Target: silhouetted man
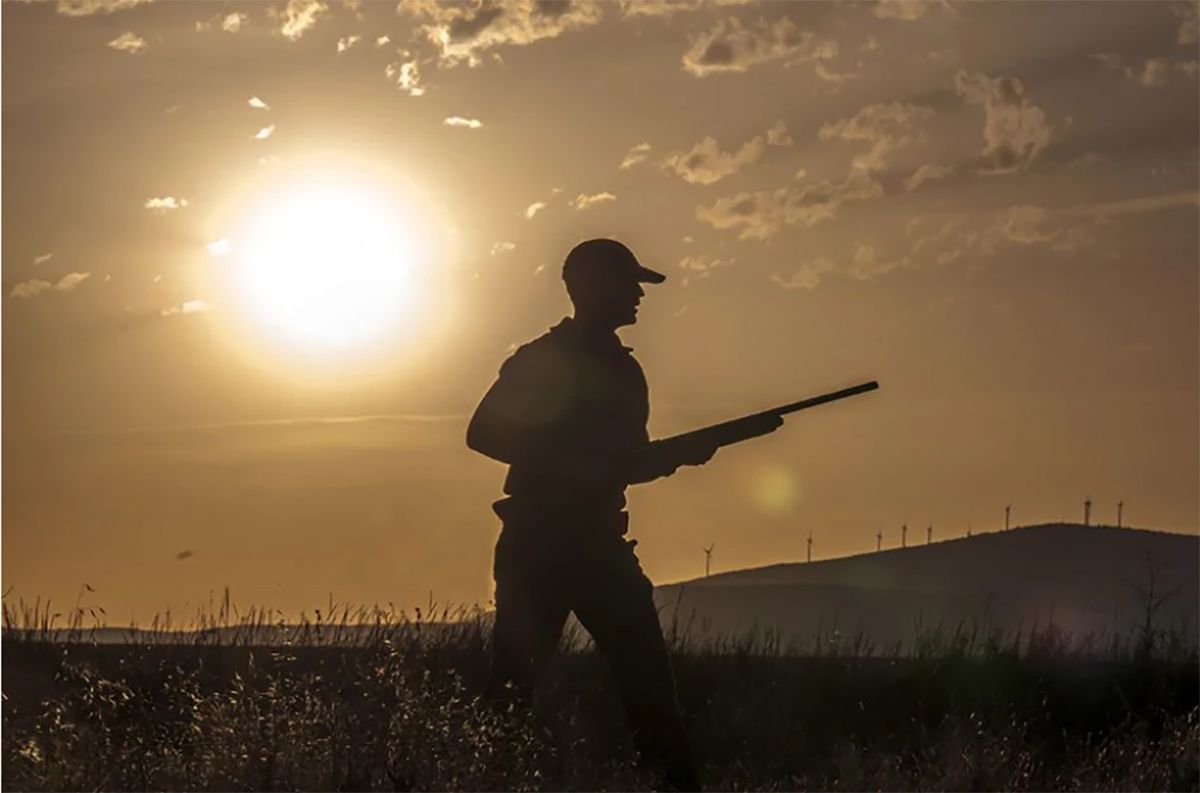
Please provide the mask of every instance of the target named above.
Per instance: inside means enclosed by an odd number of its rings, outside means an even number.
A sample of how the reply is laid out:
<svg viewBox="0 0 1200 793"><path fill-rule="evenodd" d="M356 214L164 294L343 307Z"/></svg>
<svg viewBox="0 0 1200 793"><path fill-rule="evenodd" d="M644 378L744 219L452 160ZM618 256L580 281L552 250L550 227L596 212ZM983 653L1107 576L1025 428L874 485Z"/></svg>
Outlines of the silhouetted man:
<svg viewBox="0 0 1200 793"><path fill-rule="evenodd" d="M702 465L714 455L716 447L692 447L668 457L647 437L648 387L639 364L615 334L619 327L635 323L644 283L662 283L666 276L641 266L626 245L599 238L579 244L566 257L562 275L575 310L546 333L519 348L505 363L471 419L466 440L471 449L511 466L503 488L507 497L493 505L504 526L495 549L496 611L490 691L494 697L507 692L527 701L545 665L555 650L568 615L573 612L611 664L642 760L661 774L665 785L677 789L698 789L699 781L676 705L674 685L650 582L642 571L627 534L624 488L674 473L680 465ZM764 432L779 426L780 420L766 419Z"/></svg>

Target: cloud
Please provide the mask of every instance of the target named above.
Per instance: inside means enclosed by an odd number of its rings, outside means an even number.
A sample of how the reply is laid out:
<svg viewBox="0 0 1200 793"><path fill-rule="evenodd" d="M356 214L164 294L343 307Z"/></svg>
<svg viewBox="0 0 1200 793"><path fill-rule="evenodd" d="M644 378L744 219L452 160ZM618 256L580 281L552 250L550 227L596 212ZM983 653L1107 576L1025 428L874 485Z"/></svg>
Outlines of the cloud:
<svg viewBox="0 0 1200 793"><path fill-rule="evenodd" d="M1072 253L1085 247L1096 246L1114 226L1104 213L1054 210L1031 204L1021 204L983 215L960 215L943 220L937 229L916 239L907 257L913 267L945 266L969 256L993 256L1003 247L1044 247L1060 253ZM918 219L910 223L910 233L923 222Z"/></svg>
<svg viewBox="0 0 1200 793"><path fill-rule="evenodd" d="M54 291L71 291L84 281L90 277L90 273L84 272L70 272L60 278L60 279L54 286Z"/></svg>
<svg viewBox="0 0 1200 793"><path fill-rule="evenodd" d="M457 127L463 127L471 129L478 129L484 127L483 123L477 119L471 119L459 116L445 118L444 124L448 126Z"/></svg>
<svg viewBox="0 0 1200 793"><path fill-rule="evenodd" d="M776 273L770 276L771 281L786 289L813 289L829 273L838 272L862 281L873 280L896 270L943 267L968 258L992 257L1007 249L1039 248L1070 255L1086 248L1100 246L1113 225L1101 212L1091 212L1089 217L1071 217L1089 213L1052 210L1040 206L1027 204L1011 206L997 212L962 214L946 217L917 217L909 222L907 232L910 237L915 236L907 251L899 255L886 256L871 242L855 242L845 259L822 257L803 263L791 273ZM1200 201L1200 195L1193 193L1193 201Z"/></svg>
<svg viewBox="0 0 1200 793"><path fill-rule="evenodd" d="M1181 19L1177 34L1177 45L1193 45L1200 41L1200 8L1194 0L1171 7L1175 15Z"/></svg>
<svg viewBox="0 0 1200 793"><path fill-rule="evenodd" d="M907 256L896 258L890 258L880 257L873 245L861 244L855 247L854 253L846 270L847 274L856 279L862 281L871 280L879 276L895 270L910 266L911 258Z"/></svg>
<svg viewBox="0 0 1200 793"><path fill-rule="evenodd" d="M788 290L795 289L803 289L810 290L816 287L825 273L833 270L835 266L833 261L825 257L819 257L811 261L802 263L793 271L786 276L779 273L774 273L769 276L769 280Z"/></svg>
<svg viewBox="0 0 1200 793"><path fill-rule="evenodd" d="M54 256L53 252L50 252L36 256L33 260L33 265L40 265L50 260Z"/></svg>
<svg viewBox="0 0 1200 793"><path fill-rule="evenodd" d="M663 164L665 168L673 171L685 181L692 184L711 184L734 173L742 167L755 162L761 157L765 147L763 136L759 135L748 141L735 153L722 152L716 140L707 136L686 152L676 152L668 155Z"/></svg>
<svg viewBox="0 0 1200 793"><path fill-rule="evenodd" d="M269 125L262 128L252 136L252 139L257 140L264 140L270 137L274 133L275 125Z"/></svg>
<svg viewBox="0 0 1200 793"><path fill-rule="evenodd" d="M794 142L783 121L778 121L767 130L766 137L767 145L784 147L793 145Z"/></svg>
<svg viewBox="0 0 1200 793"><path fill-rule="evenodd" d="M817 61L814 66L814 70L817 76L823 80L837 84L858 76L859 72L834 72L829 70L823 61Z"/></svg>
<svg viewBox="0 0 1200 793"><path fill-rule="evenodd" d="M1102 216L1152 212L1181 207L1200 207L1200 191L1188 190L1152 195L1117 201L1086 204L1065 209L1063 213L1071 215Z"/></svg>
<svg viewBox="0 0 1200 793"><path fill-rule="evenodd" d="M648 158L652 146L648 143L640 143L630 148L619 165L619 170L627 170L644 161Z"/></svg>
<svg viewBox="0 0 1200 793"><path fill-rule="evenodd" d="M598 23L602 16L601 4L592 0L511 0L480 0L474 3L440 3L435 0L403 0L397 10L425 23L420 28L428 40L438 47L440 62L450 67L465 61L470 67L481 64L480 54L487 50L503 46L527 45L537 41L556 37L566 31L582 29Z"/></svg>
<svg viewBox="0 0 1200 793"><path fill-rule="evenodd" d="M607 192L602 192L590 196L582 193L569 203L577 210L584 210L596 204L611 202L618 200L614 194Z"/></svg>
<svg viewBox="0 0 1200 793"><path fill-rule="evenodd" d="M63 16L77 17L101 14L108 14L129 9L142 4L152 2L152 0L58 0L56 7L56 13Z"/></svg>
<svg viewBox="0 0 1200 793"><path fill-rule="evenodd" d="M851 166L869 172L876 172L885 168L892 153L908 145L924 141L927 137L914 129L916 122L934 115L930 109L906 103L894 102L874 104L864 107L853 117L822 126L817 136L823 141L837 139L870 144L868 151L853 158Z"/></svg>
<svg viewBox="0 0 1200 793"><path fill-rule="evenodd" d="M917 189L921 184L945 178L954 173L955 169L954 165L923 164L912 174L904 180L905 190L910 191Z"/></svg>
<svg viewBox="0 0 1200 793"><path fill-rule="evenodd" d="M107 46L116 50L133 54L137 54L147 49L148 45L144 39L131 32L125 32L120 36L108 42Z"/></svg>
<svg viewBox="0 0 1200 793"><path fill-rule="evenodd" d="M495 256L502 253L506 253L515 250L516 246L513 242L497 242L492 245L490 251L490 256Z"/></svg>
<svg viewBox="0 0 1200 793"><path fill-rule="evenodd" d="M1142 71L1139 81L1144 87L1164 85L1167 81L1170 66L1170 62L1166 59L1159 58L1147 60Z"/></svg>
<svg viewBox="0 0 1200 793"><path fill-rule="evenodd" d="M1000 232L1004 238L1012 242L1026 245L1052 241L1060 231L1048 227L1049 212L1043 208L1033 205L1017 205L1009 208L998 220Z"/></svg>
<svg viewBox="0 0 1200 793"><path fill-rule="evenodd" d="M16 284L10 293L12 297L27 299L48 291L66 292L74 289L85 280L90 277L90 273L71 272L64 275L55 283L41 279L32 279Z"/></svg>
<svg viewBox="0 0 1200 793"><path fill-rule="evenodd" d="M712 258L706 255L684 256L678 263L678 267L692 274L696 274L702 277L707 277L715 269L733 265L735 260L731 259Z"/></svg>
<svg viewBox="0 0 1200 793"><path fill-rule="evenodd" d="M772 236L785 226L797 224L808 227L833 218L844 204L868 200L883 195L882 187L864 170L852 169L846 178L838 184L826 181L798 188L785 187L773 191L745 192L719 199L710 207L699 206L695 216L718 229L739 229L738 238L764 240Z"/></svg>
<svg viewBox="0 0 1200 793"><path fill-rule="evenodd" d="M696 144L688 152L671 152L664 161L663 167L674 172L686 181L693 184L711 184L738 171L742 167L752 164L760 159L767 145L783 147L794 144L783 121L778 121L769 128L764 135L758 135L745 143L734 153L722 152L715 138L706 137Z"/></svg>
<svg viewBox="0 0 1200 793"><path fill-rule="evenodd" d="M292 41L298 40L304 33L315 25L318 18L328 10L327 4L321 0L289 0L282 12L273 7L268 12L277 19L282 19L281 34Z"/></svg>
<svg viewBox="0 0 1200 793"><path fill-rule="evenodd" d="M43 292L52 288L52 284L47 281L39 279L33 279L16 284L10 292L11 297L21 298L25 299L33 297Z"/></svg>
<svg viewBox="0 0 1200 793"><path fill-rule="evenodd" d="M338 53L341 53L353 47L362 38L357 35L349 35L338 39L336 46Z"/></svg>
<svg viewBox="0 0 1200 793"><path fill-rule="evenodd" d="M269 105L256 96L252 96L248 101L248 105L252 108L266 110L270 109Z"/></svg>
<svg viewBox="0 0 1200 793"><path fill-rule="evenodd" d="M188 201L183 198L176 198L172 196L166 196L159 198L150 198L145 201L144 208L157 213L164 213L168 211L184 208L188 206Z"/></svg>
<svg viewBox="0 0 1200 793"><path fill-rule="evenodd" d="M1111 53L1094 53L1088 57L1099 62L1109 69L1121 71L1130 79L1134 79L1134 74L1132 68L1126 65L1118 54Z"/></svg>
<svg viewBox="0 0 1200 793"><path fill-rule="evenodd" d="M744 72L758 64L787 59L787 65L835 58L838 51L837 43L831 40L819 40L811 32L798 30L791 19L783 17L770 24L761 18L747 26L734 16L715 24L711 29L692 38L690 48L683 54L683 68L698 78L721 72Z"/></svg>
<svg viewBox="0 0 1200 793"><path fill-rule="evenodd" d="M1165 85L1168 81L1172 69L1177 69L1191 78L1195 77L1200 67L1197 61L1175 61L1165 58L1146 59L1141 70L1135 70L1133 66L1124 62L1120 56L1112 53L1096 53L1089 56L1109 69L1122 73L1124 77L1144 87L1151 88Z"/></svg>
<svg viewBox="0 0 1200 793"><path fill-rule="evenodd" d="M226 238L221 238L213 242L209 243L205 246L210 255L217 256L223 256L229 254L231 250L231 242Z"/></svg>
<svg viewBox="0 0 1200 793"><path fill-rule="evenodd" d="M387 35L382 35L375 38L375 47L380 47L384 46L390 42L390 37Z"/></svg>
<svg viewBox="0 0 1200 793"><path fill-rule="evenodd" d="M238 33L249 22L246 14L234 12L225 15L217 14L205 20L196 22L194 27L197 32L202 32L217 29L227 33Z"/></svg>
<svg viewBox="0 0 1200 793"><path fill-rule="evenodd" d="M204 312L211 310L210 304L205 301L198 299L193 299L185 301L162 310L159 315L163 317Z"/></svg>
<svg viewBox="0 0 1200 793"><path fill-rule="evenodd" d="M527 219L531 219L541 210L545 208L547 204L541 201L532 203L524 210L524 214Z"/></svg>
<svg viewBox="0 0 1200 793"><path fill-rule="evenodd" d="M412 97L422 96L426 90L421 84L421 80L418 63L415 59L407 62L397 62L388 64L385 70L385 76L390 81L394 81L399 89L405 91Z"/></svg>
<svg viewBox="0 0 1200 793"><path fill-rule="evenodd" d="M915 21L923 18L931 5L925 0L880 0L874 7L873 12L876 17L882 19L890 19L908 21Z"/></svg>
<svg viewBox="0 0 1200 793"><path fill-rule="evenodd" d="M982 73L969 74L964 70L959 70L955 77L955 89L968 103L983 107L985 112L983 157L984 165L982 173L997 174L1011 172L1027 168L1048 145L1051 138L1051 132L1042 110L1030 103L1024 95L1022 83L1017 78L1007 77L992 78Z"/></svg>
<svg viewBox="0 0 1200 793"><path fill-rule="evenodd" d="M621 0L620 5L622 13L625 17L645 16L650 17L671 17L678 13L684 13L712 7L746 5L754 0Z"/></svg>

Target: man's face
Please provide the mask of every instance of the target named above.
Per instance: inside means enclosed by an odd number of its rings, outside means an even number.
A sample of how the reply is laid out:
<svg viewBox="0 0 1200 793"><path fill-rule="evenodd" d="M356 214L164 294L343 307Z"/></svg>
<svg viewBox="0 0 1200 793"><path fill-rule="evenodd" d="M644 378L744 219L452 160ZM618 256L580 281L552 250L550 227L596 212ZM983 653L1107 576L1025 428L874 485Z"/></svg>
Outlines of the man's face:
<svg viewBox="0 0 1200 793"><path fill-rule="evenodd" d="M613 280L607 285L602 294L604 302L601 307L604 315L615 328L636 323L638 307L641 299L645 294L640 283L631 279Z"/></svg>
<svg viewBox="0 0 1200 793"><path fill-rule="evenodd" d="M605 279L589 284L587 289L576 297L576 314L586 315L588 319L615 329L619 327L636 323L638 306L645 293L640 283L632 279Z"/></svg>
<svg viewBox="0 0 1200 793"><path fill-rule="evenodd" d="M614 302L614 312L618 315L620 320L617 326L630 325L635 324L637 320L637 313L640 302L645 293L640 283L633 281L620 283Z"/></svg>

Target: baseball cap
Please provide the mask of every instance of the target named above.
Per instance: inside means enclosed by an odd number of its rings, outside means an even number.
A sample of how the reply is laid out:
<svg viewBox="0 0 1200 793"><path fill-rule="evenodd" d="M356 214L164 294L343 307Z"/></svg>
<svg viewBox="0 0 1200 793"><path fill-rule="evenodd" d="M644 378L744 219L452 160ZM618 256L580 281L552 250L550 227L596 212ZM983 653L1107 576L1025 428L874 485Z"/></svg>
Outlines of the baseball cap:
<svg viewBox="0 0 1200 793"><path fill-rule="evenodd" d="M614 277L627 278L638 282L657 284L665 281L666 276L660 273L642 266L628 247L617 241L609 239L591 239L578 244L568 254L564 262L563 273L563 281L576 282L593 279L597 277Z"/></svg>

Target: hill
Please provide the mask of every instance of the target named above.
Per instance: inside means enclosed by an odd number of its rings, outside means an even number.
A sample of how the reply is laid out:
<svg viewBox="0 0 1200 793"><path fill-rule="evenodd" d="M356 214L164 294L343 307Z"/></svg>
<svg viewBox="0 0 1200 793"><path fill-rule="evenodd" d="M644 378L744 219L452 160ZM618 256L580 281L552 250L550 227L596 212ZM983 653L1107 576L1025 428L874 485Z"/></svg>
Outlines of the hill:
<svg viewBox="0 0 1200 793"><path fill-rule="evenodd" d="M1044 524L976 536L809 563L790 563L724 573L656 588L656 596L667 621L678 620L693 635L743 633L752 627L779 632L785 642L804 646L836 629L843 637L861 632L877 643L911 642L920 627L951 629L960 624L1010 633L1053 624L1081 640L1090 633L1097 641L1129 636L1144 625L1150 609L1154 627L1196 640L1200 594L1200 537L1136 529L1070 524Z"/></svg>

